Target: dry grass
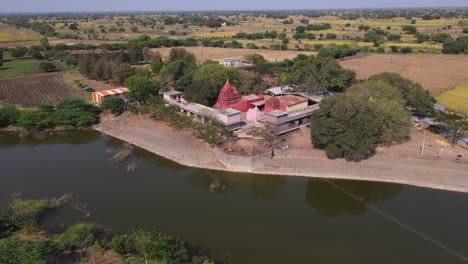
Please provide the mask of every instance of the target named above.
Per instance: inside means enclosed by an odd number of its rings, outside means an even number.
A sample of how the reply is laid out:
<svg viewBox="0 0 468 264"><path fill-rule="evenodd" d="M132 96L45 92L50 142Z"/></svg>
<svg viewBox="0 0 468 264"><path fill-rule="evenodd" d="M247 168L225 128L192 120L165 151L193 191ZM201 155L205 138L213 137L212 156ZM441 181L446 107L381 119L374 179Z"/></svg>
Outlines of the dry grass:
<svg viewBox="0 0 468 264"><path fill-rule="evenodd" d="M15 27L4 25L0 25L0 42L15 42L30 41L39 40L42 38L40 34L29 29L22 28L20 29L16 29Z"/></svg>
<svg viewBox="0 0 468 264"><path fill-rule="evenodd" d="M375 74L387 71L399 73L403 76L420 83L424 88L429 90L434 95L450 89L462 84L468 83L468 56L458 55L428 54L391 55L389 54L373 54L368 56L361 58L347 60L340 62L343 67L349 69L356 71L358 79L364 79Z"/></svg>
<svg viewBox="0 0 468 264"><path fill-rule="evenodd" d="M289 51L273 50L263 50L259 49L255 50L251 49L235 49L221 48L199 47L186 47L185 49L190 52L194 53L199 63L208 60L212 60L221 62L226 59L235 58L241 58L247 54L256 53L261 55L265 57L269 62L281 61L285 59L291 59L295 57L300 54L315 54L312 52L304 52L295 51L287 50ZM164 58L167 58L171 49L172 48L159 48L157 49L153 49L153 51L157 51L161 53Z"/></svg>
<svg viewBox="0 0 468 264"><path fill-rule="evenodd" d="M442 93L436 97L439 103L443 104L445 106L450 109L457 111L459 111L467 115L468 115L468 84L464 84L457 87L451 90L446 91Z"/></svg>
<svg viewBox="0 0 468 264"><path fill-rule="evenodd" d="M191 35L192 37L203 38L228 38L232 37L238 33L239 32L208 32L206 33L198 33Z"/></svg>

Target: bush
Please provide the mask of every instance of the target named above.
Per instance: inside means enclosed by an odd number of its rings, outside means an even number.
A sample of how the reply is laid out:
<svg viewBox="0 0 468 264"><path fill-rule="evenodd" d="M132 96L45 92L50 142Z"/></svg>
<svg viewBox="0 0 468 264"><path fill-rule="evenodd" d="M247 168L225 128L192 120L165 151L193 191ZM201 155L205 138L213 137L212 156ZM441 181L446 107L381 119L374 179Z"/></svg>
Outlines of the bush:
<svg viewBox="0 0 468 264"><path fill-rule="evenodd" d="M110 243L110 248L115 252L121 256L125 256L129 254L131 254L135 252L135 244L133 238L125 235L123 236L115 236Z"/></svg>
<svg viewBox="0 0 468 264"><path fill-rule="evenodd" d="M413 49L410 47L402 47L401 50L402 53L411 53Z"/></svg>
<svg viewBox="0 0 468 264"><path fill-rule="evenodd" d="M24 57L28 51L29 50L25 47L19 46L18 47L10 49L10 53L13 57L17 58L22 57Z"/></svg>
<svg viewBox="0 0 468 264"><path fill-rule="evenodd" d="M18 264L29 263L45 263L49 256L50 256L57 252L57 248L56 244L52 241L46 240L24 241L17 238L10 237L10 238L0 240L0 263Z"/></svg>
<svg viewBox="0 0 468 264"><path fill-rule="evenodd" d="M85 127L89 127L93 124L97 123L99 120L100 109L96 106L88 103L84 100L80 98L68 98L58 104L57 105L52 117L55 126L62 126L74 128Z"/></svg>
<svg viewBox="0 0 468 264"><path fill-rule="evenodd" d="M58 242L60 249L65 250L69 249L74 250L80 249L91 246L94 241L94 236L91 225L87 224L77 224L70 227L59 237Z"/></svg>
<svg viewBox="0 0 468 264"><path fill-rule="evenodd" d="M22 110L17 122L19 126L28 129L41 129L53 127L54 125L52 118L53 110L54 112L53 106L47 105L40 105L37 110L28 109Z"/></svg>
<svg viewBox="0 0 468 264"><path fill-rule="evenodd" d="M125 103L123 99L121 97L117 96L112 96L104 99L101 105L102 109L110 111L113 114L117 116L121 115L125 110Z"/></svg>
<svg viewBox="0 0 468 264"><path fill-rule="evenodd" d="M40 70L44 72L52 72L52 71L56 70L56 65L52 64L54 63L48 62L41 62L38 67L39 67Z"/></svg>
<svg viewBox="0 0 468 264"><path fill-rule="evenodd" d="M462 43L458 41L452 40L448 40L450 41L446 41L443 45L443 50L441 51L445 54L458 54L463 53L465 49L465 45Z"/></svg>
<svg viewBox="0 0 468 264"><path fill-rule="evenodd" d="M0 107L0 128L2 127L6 127L12 125L16 125L20 116L21 112L14 106L7 106L3 107Z"/></svg>

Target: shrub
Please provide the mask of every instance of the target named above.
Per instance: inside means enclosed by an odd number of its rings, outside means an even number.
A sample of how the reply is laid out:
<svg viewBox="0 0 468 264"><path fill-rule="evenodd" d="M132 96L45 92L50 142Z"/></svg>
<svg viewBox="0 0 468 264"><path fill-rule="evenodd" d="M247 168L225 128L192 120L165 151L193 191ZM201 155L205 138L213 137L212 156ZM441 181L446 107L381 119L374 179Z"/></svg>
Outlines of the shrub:
<svg viewBox="0 0 468 264"><path fill-rule="evenodd" d="M80 98L68 98L58 104L57 105L52 117L55 126L62 126L75 128L82 127L88 127L98 122L99 120L100 109L96 106L88 103L84 100Z"/></svg>
<svg viewBox="0 0 468 264"><path fill-rule="evenodd" d="M411 53L413 49L410 47L402 47L401 50L402 53Z"/></svg>
<svg viewBox="0 0 468 264"><path fill-rule="evenodd" d="M87 224L77 224L70 227L59 237L58 241L59 247L63 250L67 250L69 249L74 250L81 249L92 245L94 241L94 236L91 225Z"/></svg>
<svg viewBox="0 0 468 264"><path fill-rule="evenodd" d="M25 47L19 46L18 47L10 49L10 53L13 57L17 58L22 57L24 57L28 51L29 50Z"/></svg>
<svg viewBox="0 0 468 264"><path fill-rule="evenodd" d="M46 240L24 241L17 238L10 237L10 238L0 240L0 263L18 264L29 263L45 263L48 257L52 255L57 252L57 248L56 244L52 241Z"/></svg>
<svg viewBox="0 0 468 264"><path fill-rule="evenodd" d="M123 99L121 97L117 96L112 96L104 99L101 105L102 109L110 111L113 114L117 116L121 115L125 110L125 103Z"/></svg>
<svg viewBox="0 0 468 264"><path fill-rule="evenodd" d="M0 107L0 128L2 127L6 127L12 125L16 125L18 121L20 114L20 110L19 110L14 106L7 106L3 107Z"/></svg>
<svg viewBox="0 0 468 264"><path fill-rule="evenodd" d="M54 125L52 118L53 110L54 112L53 106L47 105L40 105L37 110L28 109L22 110L17 122L19 126L28 129L41 129L53 127Z"/></svg>
<svg viewBox="0 0 468 264"><path fill-rule="evenodd" d="M114 237L110 243L110 248L115 252L121 256L125 256L129 254L131 254L135 252L135 244L134 239L126 235L122 236L119 235Z"/></svg>
<svg viewBox="0 0 468 264"><path fill-rule="evenodd" d="M50 72L55 70L56 69L56 65L52 64L54 63L48 62L41 62L38 67L39 67L40 70L44 72Z"/></svg>

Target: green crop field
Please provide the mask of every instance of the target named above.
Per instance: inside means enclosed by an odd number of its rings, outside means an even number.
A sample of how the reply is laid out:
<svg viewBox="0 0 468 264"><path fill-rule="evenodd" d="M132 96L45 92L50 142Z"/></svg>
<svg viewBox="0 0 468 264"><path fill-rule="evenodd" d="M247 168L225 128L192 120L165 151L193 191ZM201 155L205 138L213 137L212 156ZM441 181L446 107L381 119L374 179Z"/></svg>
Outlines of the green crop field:
<svg viewBox="0 0 468 264"><path fill-rule="evenodd" d="M41 61L30 59L15 59L17 60L6 61L0 69L0 78L14 77L28 75L32 74L37 73L39 72L39 68L38 66L40 62Z"/></svg>
<svg viewBox="0 0 468 264"><path fill-rule="evenodd" d="M464 84L466 85L461 85L451 90L442 93L436 97L439 103L442 104L448 108L457 111L461 112L468 115L468 84Z"/></svg>

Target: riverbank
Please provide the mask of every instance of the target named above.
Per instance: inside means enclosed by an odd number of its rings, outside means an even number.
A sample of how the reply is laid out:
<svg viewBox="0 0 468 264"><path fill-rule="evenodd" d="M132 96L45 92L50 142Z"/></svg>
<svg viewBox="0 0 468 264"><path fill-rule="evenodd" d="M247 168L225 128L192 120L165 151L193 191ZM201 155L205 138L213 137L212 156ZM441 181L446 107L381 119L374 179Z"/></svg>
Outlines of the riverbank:
<svg viewBox="0 0 468 264"><path fill-rule="evenodd" d="M411 141L397 146L378 149L377 154L370 159L357 163L347 162L343 160L331 160L326 157L323 151L313 149L309 143L310 134L298 132L291 135L287 139L290 149L286 155L277 155L267 164L251 171L243 169L227 169L219 162L214 153L206 144L196 139L190 131L176 130L162 123L153 121L146 117L127 114L120 117L102 120L100 124L95 126L96 130L108 135L130 143L185 166L214 170L229 171L271 175L304 176L331 179L345 179L396 183L412 185L422 187L468 193L468 151L457 147L444 149L441 160L435 160L436 153L440 150L435 143L437 136L432 134L428 134L424 158L419 158L419 146L422 133L418 131L413 131ZM456 155L462 155L461 161L455 162Z"/></svg>

